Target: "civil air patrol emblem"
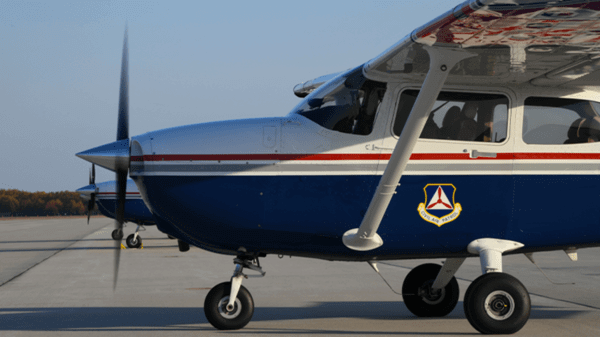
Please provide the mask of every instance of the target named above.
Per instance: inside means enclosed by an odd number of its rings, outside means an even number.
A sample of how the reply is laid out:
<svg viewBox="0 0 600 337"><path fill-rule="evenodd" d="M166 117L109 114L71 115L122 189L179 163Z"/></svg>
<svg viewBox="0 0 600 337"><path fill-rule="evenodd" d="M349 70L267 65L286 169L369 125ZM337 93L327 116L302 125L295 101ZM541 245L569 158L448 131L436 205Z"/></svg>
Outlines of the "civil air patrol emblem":
<svg viewBox="0 0 600 337"><path fill-rule="evenodd" d="M419 215L426 221L434 224L440 227L444 224L453 221L458 218L462 210L461 205L454 200L456 189L452 184L427 184L424 188L425 198L425 202L419 204L418 209Z"/></svg>

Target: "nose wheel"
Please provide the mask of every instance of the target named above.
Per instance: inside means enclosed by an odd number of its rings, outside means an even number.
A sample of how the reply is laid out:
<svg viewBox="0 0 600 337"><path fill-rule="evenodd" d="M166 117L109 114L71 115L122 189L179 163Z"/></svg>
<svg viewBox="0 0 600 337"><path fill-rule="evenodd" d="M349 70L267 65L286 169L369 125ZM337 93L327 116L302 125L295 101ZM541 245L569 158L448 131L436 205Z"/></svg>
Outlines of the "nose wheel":
<svg viewBox="0 0 600 337"><path fill-rule="evenodd" d="M249 323L254 313L254 304L253 299L249 292L241 283L244 278L249 278L243 272L244 268L259 272L261 277L265 275L261 268L257 257L253 256L239 256L234 259L235 267L234 273L230 282L226 282L219 284L211 289L205 298L204 307L205 316L211 325L220 330L232 330L241 329Z"/></svg>
<svg viewBox="0 0 600 337"><path fill-rule="evenodd" d="M140 236L135 234L130 234L126 239L126 241L127 247L132 248L140 248L142 244L142 240Z"/></svg>
<svg viewBox="0 0 600 337"><path fill-rule="evenodd" d="M241 329L249 323L254 313L254 304L252 296L244 286L240 286L239 290L233 305L228 308L231 289L231 282L224 282L212 288L205 299L204 306L205 315L210 324L220 330L232 330Z"/></svg>
<svg viewBox="0 0 600 337"><path fill-rule="evenodd" d="M126 239L126 244L128 248L140 248L142 245L142 239L139 235L139 231L144 231L146 230L144 226L142 225L138 225L134 234L130 234Z"/></svg>

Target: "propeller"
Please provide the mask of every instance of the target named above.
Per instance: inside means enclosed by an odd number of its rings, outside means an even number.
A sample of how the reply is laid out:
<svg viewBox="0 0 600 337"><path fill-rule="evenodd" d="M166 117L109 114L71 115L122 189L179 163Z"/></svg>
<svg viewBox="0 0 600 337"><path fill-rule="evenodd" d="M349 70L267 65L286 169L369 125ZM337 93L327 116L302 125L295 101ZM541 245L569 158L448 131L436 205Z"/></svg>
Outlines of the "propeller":
<svg viewBox="0 0 600 337"><path fill-rule="evenodd" d="M95 201L96 193L91 193L90 196L90 200L88 201L87 214L88 212L87 221L88 226L89 224L91 213L95 205ZM92 168L90 169L89 184L89 185L93 185L95 190L95 164L92 164Z"/></svg>
<svg viewBox="0 0 600 337"><path fill-rule="evenodd" d="M123 46L120 86L117 131L117 141L129 140L129 131L128 112L129 108L128 95L128 36L126 27ZM128 170L128 166L121 165L116 167L117 195L115 228L121 232L123 231L126 190ZM113 290L116 289L120 259L121 245L121 239L115 240L114 267Z"/></svg>
<svg viewBox="0 0 600 337"><path fill-rule="evenodd" d="M117 141L96 147L76 154L79 157L90 162L115 172L117 185L117 197L115 209L115 228L122 233L124 218L127 178L130 161L129 131L128 112L129 108L128 99L128 30L126 26L124 37L122 59L118 113L117 134ZM115 289L117 284L120 256L121 240L115 240L114 269L113 289Z"/></svg>

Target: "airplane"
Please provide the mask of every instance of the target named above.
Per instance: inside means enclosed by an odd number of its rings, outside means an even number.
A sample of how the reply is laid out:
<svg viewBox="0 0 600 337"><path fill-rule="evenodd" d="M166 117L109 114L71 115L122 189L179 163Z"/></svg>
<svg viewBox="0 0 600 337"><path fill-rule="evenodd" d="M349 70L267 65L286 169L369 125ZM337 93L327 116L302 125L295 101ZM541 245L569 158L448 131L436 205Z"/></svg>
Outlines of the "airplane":
<svg viewBox="0 0 600 337"><path fill-rule="evenodd" d="M127 247L132 248L141 248L142 244L142 239L138 231L145 231L145 226L151 226L156 225L151 213L142 200L135 184L132 180L128 180L124 218L125 221L135 223L137 226L135 233L129 235L125 240ZM90 171L89 185L76 190L84 199L88 201L87 209L88 213L88 225L90 216L95 203L102 214L107 217L115 219L116 191L116 181L111 181L95 184L95 166L93 165ZM111 232L111 237L120 242L124 235L122 229L116 229ZM189 244L178 239L180 251L185 251L189 250ZM169 238L173 239L175 238L169 235Z"/></svg>
<svg viewBox="0 0 600 337"><path fill-rule="evenodd" d="M264 274L258 258L275 254L330 260L367 262L377 271L377 261L405 259L445 258L443 265L423 264L408 272L401 289L405 306L417 317L442 317L453 311L458 301L459 289L455 274L467 257L479 258L482 274L467 288L463 304L465 316L474 329L484 334L516 333L528 322L532 304L527 290L521 282L503 271L503 255L524 253L533 261L533 252L564 250L573 261L579 248L600 246L598 195L600 167L600 112L598 100L600 68L600 1L467 0L419 28L370 61L339 74L314 90L285 116L204 123L153 131L129 138L128 125L128 49L126 28L123 48L118 119L116 141L76 154L81 158L116 172L117 190L116 229L122 228L128 175L135 182L159 229L208 251L235 256L235 269L230 281L215 285L205 298L204 309L208 321L218 329L241 329L251 320L254 310L253 297L241 284L247 270ZM115 248L113 288L117 283L120 250Z"/></svg>

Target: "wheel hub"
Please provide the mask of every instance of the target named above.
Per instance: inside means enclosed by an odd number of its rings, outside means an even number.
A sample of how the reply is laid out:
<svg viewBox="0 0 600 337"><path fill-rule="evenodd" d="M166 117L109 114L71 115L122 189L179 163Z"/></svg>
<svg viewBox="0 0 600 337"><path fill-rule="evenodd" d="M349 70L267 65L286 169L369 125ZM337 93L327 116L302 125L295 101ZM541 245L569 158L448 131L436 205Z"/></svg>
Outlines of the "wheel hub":
<svg viewBox="0 0 600 337"><path fill-rule="evenodd" d="M434 305L440 303L444 299L445 295L445 290L444 288L437 290L432 289L433 280L429 280L424 285L420 287L417 294L421 297L424 302L430 305Z"/></svg>
<svg viewBox="0 0 600 337"><path fill-rule="evenodd" d="M512 316L515 308L515 303L513 297L505 291L498 291L491 292L485 299L484 307L489 317L495 320L503 320L507 319Z"/></svg>
<svg viewBox="0 0 600 337"><path fill-rule="evenodd" d="M237 317L241 312L241 303L239 299L237 297L234 303L234 306L232 310L227 310L227 305L229 301L229 296L224 296L220 301L218 305L218 310L221 316L227 319L233 319Z"/></svg>

